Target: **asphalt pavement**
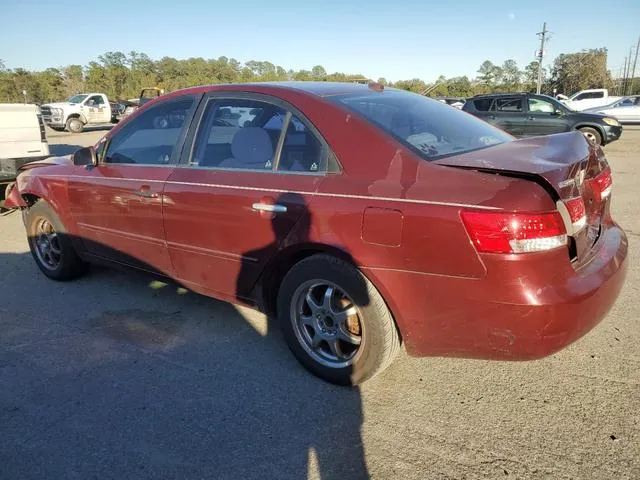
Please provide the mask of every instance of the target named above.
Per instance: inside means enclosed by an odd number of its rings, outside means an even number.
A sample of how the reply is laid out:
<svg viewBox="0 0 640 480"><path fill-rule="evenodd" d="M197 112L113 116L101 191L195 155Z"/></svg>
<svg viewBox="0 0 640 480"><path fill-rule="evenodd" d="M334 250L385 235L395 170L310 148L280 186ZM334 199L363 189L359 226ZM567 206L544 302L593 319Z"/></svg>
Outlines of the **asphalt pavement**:
<svg viewBox="0 0 640 480"><path fill-rule="evenodd" d="M90 275L71 283L56 283L43 277L30 255L19 213L0 216L0 479L168 479L172 478L257 479L320 478L443 479L508 478L537 479L640 479L640 277L640 126L626 128L621 140L605 148L614 173L613 216L626 229L630 244L629 273L622 295L605 320L588 335L565 350L540 361L514 363L401 356L388 370L359 389L333 387L307 374L288 351L277 328L261 314L159 283L141 274L94 268ZM76 135L47 131L53 153L62 154L96 142L105 130Z"/></svg>

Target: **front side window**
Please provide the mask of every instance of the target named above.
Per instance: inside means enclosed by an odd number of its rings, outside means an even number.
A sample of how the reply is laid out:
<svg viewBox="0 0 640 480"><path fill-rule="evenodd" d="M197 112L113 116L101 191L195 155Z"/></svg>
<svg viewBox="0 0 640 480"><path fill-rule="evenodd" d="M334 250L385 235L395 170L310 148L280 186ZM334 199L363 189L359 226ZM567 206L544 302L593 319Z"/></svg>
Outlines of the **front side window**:
<svg viewBox="0 0 640 480"><path fill-rule="evenodd" d="M321 143L299 118L278 105L251 99L221 99L210 101L205 108L195 141L192 158L190 164L194 166L227 169L260 170L265 171L318 172L326 169L324 150ZM286 125L286 132L282 133Z"/></svg>
<svg viewBox="0 0 640 480"><path fill-rule="evenodd" d="M80 103L86 99L87 95L86 95L78 94L80 95L75 95L69 98L68 101L69 103L76 104Z"/></svg>
<svg viewBox="0 0 640 480"><path fill-rule="evenodd" d="M552 114L556 111L556 107L552 102L544 100L537 98L529 98L528 103L529 111L532 113L539 113Z"/></svg>
<svg viewBox="0 0 640 480"><path fill-rule="evenodd" d="M100 106L104 105L104 101L102 96L100 95L96 95L89 97L89 99L85 103L89 106Z"/></svg>
<svg viewBox="0 0 640 480"><path fill-rule="evenodd" d="M449 155L472 151L513 140L510 135L474 117L435 100L429 99L423 96L400 90L386 89L383 92L341 95L328 98L363 117L417 153L426 160L433 160Z"/></svg>
<svg viewBox="0 0 640 480"><path fill-rule="evenodd" d="M195 105L195 98L190 95L157 104L142 113L125 124L110 140L104 159L105 163L143 164L148 165L167 165L174 162L176 154L175 150L181 133L186 126L186 121Z"/></svg>
<svg viewBox="0 0 640 480"><path fill-rule="evenodd" d="M522 97L516 97L514 98L500 98L496 99L495 106L495 111L506 112L523 112L523 101Z"/></svg>

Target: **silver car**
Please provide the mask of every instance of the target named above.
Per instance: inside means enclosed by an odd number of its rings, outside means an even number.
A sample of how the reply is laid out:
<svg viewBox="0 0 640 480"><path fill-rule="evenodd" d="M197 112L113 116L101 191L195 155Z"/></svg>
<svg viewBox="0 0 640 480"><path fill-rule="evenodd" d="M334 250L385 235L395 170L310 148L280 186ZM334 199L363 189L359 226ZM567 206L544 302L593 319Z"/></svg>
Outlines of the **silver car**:
<svg viewBox="0 0 640 480"><path fill-rule="evenodd" d="M604 106L596 107L585 110L585 112L594 113L599 113L615 117L621 124L630 123L640 123L640 95L633 95L624 97L610 104Z"/></svg>

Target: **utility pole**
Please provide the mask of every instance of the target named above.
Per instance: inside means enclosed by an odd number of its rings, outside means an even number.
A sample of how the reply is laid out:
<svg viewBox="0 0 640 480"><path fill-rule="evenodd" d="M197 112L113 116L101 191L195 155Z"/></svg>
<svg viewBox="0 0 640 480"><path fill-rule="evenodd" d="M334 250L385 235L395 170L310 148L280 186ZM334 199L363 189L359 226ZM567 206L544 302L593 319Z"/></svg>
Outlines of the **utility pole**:
<svg viewBox="0 0 640 480"><path fill-rule="evenodd" d="M630 87L631 81L632 83L631 70L631 66L633 51L633 47L630 47L629 55L628 59L627 76L627 87ZM624 91L623 95L627 95L627 92L625 88L625 92Z"/></svg>
<svg viewBox="0 0 640 480"><path fill-rule="evenodd" d="M543 25L543 30L537 34L541 40L540 44L540 48L538 52L538 75L536 93L540 94L541 90L542 78L542 63L544 55L544 48L546 40L546 36L548 32L546 29L546 21Z"/></svg>
<svg viewBox="0 0 640 480"><path fill-rule="evenodd" d="M633 94L633 89L635 81L635 75L637 62L640 49L640 37L639 37L637 42L635 55L631 76L630 94Z"/></svg>
<svg viewBox="0 0 640 480"><path fill-rule="evenodd" d="M626 95L625 94L627 83L627 57L625 57L624 62L623 72L622 81L622 96Z"/></svg>

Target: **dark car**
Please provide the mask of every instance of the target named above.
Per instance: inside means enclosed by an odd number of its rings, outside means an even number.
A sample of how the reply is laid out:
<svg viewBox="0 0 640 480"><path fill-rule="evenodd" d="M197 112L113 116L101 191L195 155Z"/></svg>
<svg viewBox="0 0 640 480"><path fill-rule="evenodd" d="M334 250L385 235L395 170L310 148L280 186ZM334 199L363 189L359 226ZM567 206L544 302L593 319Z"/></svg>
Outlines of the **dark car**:
<svg viewBox="0 0 640 480"><path fill-rule="evenodd" d="M591 141L599 145L605 145L620 138L623 128L616 118L598 114L574 111L550 96L524 93L502 94L496 94L475 96L465 103L463 110L476 116L518 137L537 136L579 130Z"/></svg>
<svg viewBox="0 0 640 480"><path fill-rule="evenodd" d="M41 271L54 280L70 280L87 272L87 261L123 264L164 275L197 292L221 299L262 307L278 319L289 347L307 369L327 380L341 384L360 383L388 366L402 343L410 355L532 360L551 354L585 334L603 318L616 299L625 279L627 248L625 233L610 216L612 175L603 151L576 132L519 141L501 130L435 100L378 85L296 82L292 83L205 86L178 91L150 101L108 133L96 146L79 150L71 157L58 157L27 166L9 195L8 204L22 209L32 255Z"/></svg>

